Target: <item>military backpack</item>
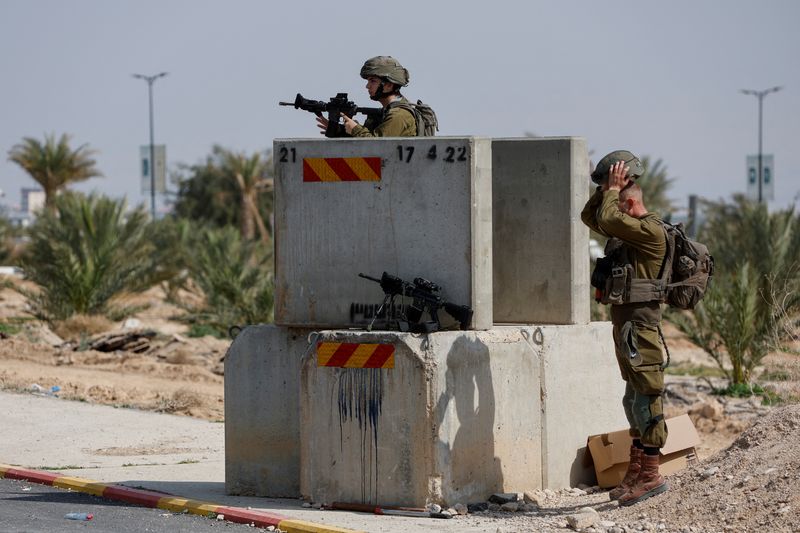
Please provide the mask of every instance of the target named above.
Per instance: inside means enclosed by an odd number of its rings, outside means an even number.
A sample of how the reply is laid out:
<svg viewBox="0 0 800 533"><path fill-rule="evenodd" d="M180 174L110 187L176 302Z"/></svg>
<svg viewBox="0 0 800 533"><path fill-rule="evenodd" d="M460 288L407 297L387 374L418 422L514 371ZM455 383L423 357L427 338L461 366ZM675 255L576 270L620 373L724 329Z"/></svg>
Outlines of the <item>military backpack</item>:
<svg viewBox="0 0 800 533"><path fill-rule="evenodd" d="M397 102L394 106L404 109L410 112L415 118L417 129L417 136L434 136L438 129L438 120L435 113L431 107L418 99L416 104L408 102Z"/></svg>
<svg viewBox="0 0 800 533"><path fill-rule="evenodd" d="M705 244L687 238L682 224L673 225L668 223L664 223L670 250L667 257L667 264L663 268L669 267L670 271L667 284L665 301L671 306L681 309L693 309L704 296L714 272L714 260Z"/></svg>

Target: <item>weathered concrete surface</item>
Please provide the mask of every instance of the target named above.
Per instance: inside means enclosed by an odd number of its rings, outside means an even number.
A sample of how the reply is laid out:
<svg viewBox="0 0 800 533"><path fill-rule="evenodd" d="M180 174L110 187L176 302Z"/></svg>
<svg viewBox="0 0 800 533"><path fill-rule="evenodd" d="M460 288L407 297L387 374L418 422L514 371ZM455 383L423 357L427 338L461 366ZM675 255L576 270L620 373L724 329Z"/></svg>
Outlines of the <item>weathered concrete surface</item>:
<svg viewBox="0 0 800 533"><path fill-rule="evenodd" d="M236 338L225 356L225 475L226 493L236 495L255 495L277 497L295 497L299 494L300 460L299 441L300 437L299 386L301 359L307 351L309 329L280 328L272 325L247 326Z"/></svg>
<svg viewBox="0 0 800 533"><path fill-rule="evenodd" d="M592 322L584 326L567 326L529 327L533 340L540 339L544 355L541 384L543 393L542 422L542 463L548 466L542 471L542 487L556 488L575 485L594 479L593 469L584 467L582 462L587 436L609 431L603 428L619 428L628 426L622 406L624 383L620 375L614 352L610 322ZM538 328L543 332L540 336L536 333Z"/></svg>
<svg viewBox="0 0 800 533"><path fill-rule="evenodd" d="M493 253L494 323L545 324L586 324L590 321L589 289L588 229L580 221L580 211L588 198L589 170L586 140L576 137L551 138L492 139Z"/></svg>
<svg viewBox="0 0 800 533"><path fill-rule="evenodd" d="M384 270L409 281L421 276L444 286L446 300L474 308L473 329L489 329L492 325L491 140L471 137L438 137L413 139L341 139L313 140L277 139L274 143L275 162L276 323L285 326L333 328L367 324L359 310L366 306L378 306L384 297L379 285L356 276L362 272L379 278ZM308 182L303 179L311 158L354 158L358 157L380 157L380 181L350 181Z"/></svg>
<svg viewBox="0 0 800 533"><path fill-rule="evenodd" d="M587 436L625 423L620 404L623 388L612 352L609 324L595 323L580 326L500 327L480 332L444 332L423 336L392 332L324 331L319 339L337 342L395 344L395 367L391 369L353 369L318 367L314 358L304 358L301 387L301 494L317 502L348 501L419 506L431 501L448 504L484 500L492 493L563 487L591 480L592 473L582 468L582 450Z"/></svg>

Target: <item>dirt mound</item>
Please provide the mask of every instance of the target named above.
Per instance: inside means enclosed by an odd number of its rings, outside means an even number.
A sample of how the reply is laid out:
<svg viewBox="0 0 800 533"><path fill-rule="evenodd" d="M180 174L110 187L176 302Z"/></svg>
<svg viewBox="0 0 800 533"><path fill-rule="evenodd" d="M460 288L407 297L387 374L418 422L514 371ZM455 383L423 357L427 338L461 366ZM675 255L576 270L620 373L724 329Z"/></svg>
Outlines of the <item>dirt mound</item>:
<svg viewBox="0 0 800 533"><path fill-rule="evenodd" d="M20 336L3 339L0 343L0 389L47 394L65 399L173 413L211 420L221 420L223 416L223 359L230 341L210 337L188 338L176 335L154 340L145 354L123 351L103 352L89 349L76 351L67 344L56 346L40 342L33 343Z"/></svg>
<svg viewBox="0 0 800 533"><path fill-rule="evenodd" d="M619 524L630 524L634 528L637 521L663 519L668 531L722 531L798 531L800 525L800 451L800 405L790 405L773 409L740 435L730 447L717 453L698 466L669 477L670 489L667 493L628 508L611 511L607 516Z"/></svg>

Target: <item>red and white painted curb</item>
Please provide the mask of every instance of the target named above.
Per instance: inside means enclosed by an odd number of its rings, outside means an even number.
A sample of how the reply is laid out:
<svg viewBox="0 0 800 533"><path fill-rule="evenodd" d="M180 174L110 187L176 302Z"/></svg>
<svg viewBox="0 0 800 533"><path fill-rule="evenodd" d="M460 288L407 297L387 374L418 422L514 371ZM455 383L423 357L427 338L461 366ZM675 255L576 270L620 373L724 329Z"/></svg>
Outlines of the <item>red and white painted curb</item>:
<svg viewBox="0 0 800 533"><path fill-rule="evenodd" d="M18 468L0 463L0 477L27 481L72 490L110 499L153 508L157 508L177 512L185 512L205 516L224 515L224 519L236 523L252 524L258 527L272 526L288 533L358 533L353 530L293 519L280 515L261 511L217 505L212 503L178 497L161 493L111 484L101 483L90 480L47 472Z"/></svg>

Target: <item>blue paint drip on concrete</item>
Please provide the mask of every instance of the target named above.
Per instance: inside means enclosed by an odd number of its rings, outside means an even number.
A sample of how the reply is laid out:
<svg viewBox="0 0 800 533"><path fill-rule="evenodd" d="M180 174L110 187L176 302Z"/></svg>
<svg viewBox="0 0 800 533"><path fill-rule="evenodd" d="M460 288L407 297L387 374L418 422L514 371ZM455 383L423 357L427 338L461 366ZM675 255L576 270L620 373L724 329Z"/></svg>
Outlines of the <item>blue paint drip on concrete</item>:
<svg viewBox="0 0 800 533"><path fill-rule="evenodd" d="M377 503L377 477L378 422L382 411L383 389L383 373L381 369L340 369L338 388L338 403L340 434L340 450L343 450L343 424L350 420L357 420L361 435L362 499L364 503ZM371 451L372 462L367 460L368 451ZM372 449L367 450L370 444Z"/></svg>

